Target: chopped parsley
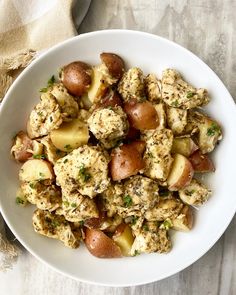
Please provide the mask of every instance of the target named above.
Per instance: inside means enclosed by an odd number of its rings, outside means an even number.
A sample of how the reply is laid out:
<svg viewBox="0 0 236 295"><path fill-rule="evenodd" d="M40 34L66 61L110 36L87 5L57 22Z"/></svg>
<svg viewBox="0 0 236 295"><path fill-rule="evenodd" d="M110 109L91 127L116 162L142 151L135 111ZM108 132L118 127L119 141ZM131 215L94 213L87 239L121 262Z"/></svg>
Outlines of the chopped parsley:
<svg viewBox="0 0 236 295"><path fill-rule="evenodd" d="M73 207L73 208L77 207L77 204L75 203L71 203L71 207Z"/></svg>
<svg viewBox="0 0 236 295"><path fill-rule="evenodd" d="M186 97L188 98L192 98L194 95L194 93L190 91L188 93L187 91Z"/></svg>
<svg viewBox="0 0 236 295"><path fill-rule="evenodd" d="M80 226L83 226L84 224L84 220L82 220L79 222Z"/></svg>
<svg viewBox="0 0 236 295"><path fill-rule="evenodd" d="M43 116L43 112L41 111L39 112L38 113L39 116Z"/></svg>
<svg viewBox="0 0 236 295"><path fill-rule="evenodd" d="M186 190L185 193L186 195L190 196L196 191L194 190L190 190L192 191Z"/></svg>
<svg viewBox="0 0 236 295"><path fill-rule="evenodd" d="M63 162L63 163L67 163L68 161L68 159L65 159Z"/></svg>
<svg viewBox="0 0 236 295"><path fill-rule="evenodd" d="M138 218L135 216L131 216L132 218L130 222L131 225L135 225L137 221Z"/></svg>
<svg viewBox="0 0 236 295"><path fill-rule="evenodd" d="M165 220L163 223L163 227L167 230L168 230L173 226L171 221L169 220Z"/></svg>
<svg viewBox="0 0 236 295"><path fill-rule="evenodd" d="M58 149L56 149L56 153L57 155L61 155L62 151Z"/></svg>
<svg viewBox="0 0 236 295"><path fill-rule="evenodd" d="M37 159L47 159L46 155L44 154L36 154L32 156L34 157L32 158Z"/></svg>
<svg viewBox="0 0 236 295"><path fill-rule="evenodd" d="M159 191L159 196L161 197L165 197L169 196L169 192L170 193L167 189L164 189Z"/></svg>
<svg viewBox="0 0 236 295"><path fill-rule="evenodd" d="M83 182L87 182L91 177L91 174L88 173L86 168L85 168L84 164L80 166L79 173L79 178L82 179Z"/></svg>
<svg viewBox="0 0 236 295"><path fill-rule="evenodd" d="M16 203L19 205L24 205L25 204L25 200L18 196L17 198L16 196Z"/></svg>
<svg viewBox="0 0 236 295"><path fill-rule="evenodd" d="M72 148L70 144L68 144L63 147L67 150L71 150Z"/></svg>
<svg viewBox="0 0 236 295"><path fill-rule="evenodd" d="M43 178L44 180L45 174L41 172L40 173L39 171L39 175L42 181Z"/></svg>
<svg viewBox="0 0 236 295"><path fill-rule="evenodd" d="M52 226L55 227L59 226L60 224L61 223L56 220L52 220L51 223Z"/></svg>
<svg viewBox="0 0 236 295"><path fill-rule="evenodd" d="M153 154L150 152L147 153L147 154L150 158L154 158Z"/></svg>
<svg viewBox="0 0 236 295"><path fill-rule="evenodd" d="M134 256L140 255L140 253L137 249L136 251L135 249L133 257Z"/></svg>
<svg viewBox="0 0 236 295"><path fill-rule="evenodd" d="M63 201L63 203L67 208L69 206L69 202L67 201Z"/></svg>
<svg viewBox="0 0 236 295"><path fill-rule="evenodd" d="M48 88L52 86L55 82L55 76L54 75L48 80L47 85L47 87L42 88L41 87L40 92L42 92L44 93L48 91Z"/></svg>
<svg viewBox="0 0 236 295"><path fill-rule="evenodd" d="M35 189L35 183L32 182L29 184L30 188Z"/></svg>
<svg viewBox="0 0 236 295"><path fill-rule="evenodd" d="M123 200L125 207L130 207L131 206L133 202L131 197L129 195L125 195L123 198Z"/></svg>
<svg viewBox="0 0 236 295"><path fill-rule="evenodd" d="M179 102L176 100L170 104L174 107L178 107L179 106Z"/></svg>
<svg viewBox="0 0 236 295"><path fill-rule="evenodd" d="M213 123L212 123L211 127L207 129L207 135L210 136L214 136L216 132L217 133L220 133L220 128L217 124Z"/></svg>
<svg viewBox="0 0 236 295"><path fill-rule="evenodd" d="M148 225L146 224L143 225L143 230L146 231L150 230L149 229Z"/></svg>

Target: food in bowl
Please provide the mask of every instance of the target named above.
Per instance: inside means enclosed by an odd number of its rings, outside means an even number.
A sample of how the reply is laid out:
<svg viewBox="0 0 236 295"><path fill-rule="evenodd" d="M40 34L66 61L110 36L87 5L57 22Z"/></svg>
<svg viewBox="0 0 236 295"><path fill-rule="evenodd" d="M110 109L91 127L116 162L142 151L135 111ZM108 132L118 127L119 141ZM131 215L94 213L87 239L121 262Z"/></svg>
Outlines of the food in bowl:
<svg viewBox="0 0 236 295"><path fill-rule="evenodd" d="M195 177L200 173L214 172L215 167L208 154L212 152L222 137L221 127L216 121L200 110L211 100L206 89L197 89L185 81L178 71L171 69L164 70L161 79L152 73L145 76L141 69L135 67L126 70L123 58L113 53L101 53L101 64L92 66L82 61L76 61L64 66L60 71L58 80L53 76L49 79L47 87L41 89L40 101L30 113L25 131L20 131L15 137L11 152L16 161L23 163L19 173L20 186L16 200L20 205L34 204L37 208L33 215L33 227L36 232L49 237L61 240L66 247L77 248L82 240L91 253L98 257L111 258L156 252L167 253L172 248L170 230L190 231L193 225L193 207L202 205L209 199L211 192L204 184Z"/></svg>

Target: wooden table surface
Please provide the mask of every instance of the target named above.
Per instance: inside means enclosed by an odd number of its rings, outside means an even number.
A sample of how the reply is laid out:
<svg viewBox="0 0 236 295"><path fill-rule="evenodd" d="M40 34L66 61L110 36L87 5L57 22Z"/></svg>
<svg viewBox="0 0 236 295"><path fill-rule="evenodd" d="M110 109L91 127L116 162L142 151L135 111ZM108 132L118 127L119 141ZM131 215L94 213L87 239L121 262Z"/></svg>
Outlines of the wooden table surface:
<svg viewBox="0 0 236 295"><path fill-rule="evenodd" d="M103 29L122 28L140 30L163 36L180 44L192 51L210 66L219 76L234 96L236 92L236 19L235 15L236 7L236 0L101 0L93 0L87 15L79 29L79 33ZM13 270L0 274L0 295L45 295L49 294L66 295L78 294L83 295L96 294L126 295L130 294L135 295L157 295L161 294L166 295L201 295L210 294L231 295L236 294L236 218L234 218L226 232L210 251L194 264L183 271L162 281L143 286L127 288L112 288L95 286L77 282L72 279L62 276L37 260L30 254L24 250Z"/></svg>

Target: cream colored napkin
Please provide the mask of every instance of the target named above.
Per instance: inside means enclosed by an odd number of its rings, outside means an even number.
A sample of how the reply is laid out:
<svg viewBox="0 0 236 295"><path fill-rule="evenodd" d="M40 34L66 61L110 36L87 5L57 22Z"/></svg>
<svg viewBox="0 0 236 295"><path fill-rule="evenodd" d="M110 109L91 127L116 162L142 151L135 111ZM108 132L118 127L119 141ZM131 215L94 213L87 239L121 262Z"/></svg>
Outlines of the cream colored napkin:
<svg viewBox="0 0 236 295"><path fill-rule="evenodd" d="M60 42L77 34L76 29L83 19L89 7L91 0L9 0L0 0L0 102L15 78L19 73L24 68L43 50L47 49ZM18 247L13 243L8 241L5 234L4 223L0 215L0 270L5 270L11 267L13 263L16 259L19 253Z"/></svg>

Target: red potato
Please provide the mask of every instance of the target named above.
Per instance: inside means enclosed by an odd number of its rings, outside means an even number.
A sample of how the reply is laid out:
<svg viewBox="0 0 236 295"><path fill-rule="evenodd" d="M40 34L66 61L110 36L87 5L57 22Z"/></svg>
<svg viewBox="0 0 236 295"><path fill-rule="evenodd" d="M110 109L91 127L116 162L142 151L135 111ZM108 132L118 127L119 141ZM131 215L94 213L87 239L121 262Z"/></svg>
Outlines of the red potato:
<svg viewBox="0 0 236 295"><path fill-rule="evenodd" d="M149 102L147 101L138 103L133 101L131 102L125 103L124 107L124 111L127 113L129 121L132 127L133 127L139 130L147 130L156 129L159 125L159 120L157 112L153 105Z"/></svg>
<svg viewBox="0 0 236 295"><path fill-rule="evenodd" d="M144 162L141 154L135 146L131 144L125 144L113 150L111 154L110 170L112 179L114 181L118 181L137 174L140 170L144 168Z"/></svg>
<svg viewBox="0 0 236 295"><path fill-rule="evenodd" d="M85 219L84 225L89 228L98 229L100 228L101 224L105 221L107 217L106 218L106 213L105 211L102 203L101 200L97 200L96 203L99 213L99 217L97 218L90 218L86 220Z"/></svg>
<svg viewBox="0 0 236 295"><path fill-rule="evenodd" d="M145 141L139 140L135 140L137 141L134 141L128 145L130 146L137 150L140 154L143 154L145 150L146 146L146 145Z"/></svg>
<svg viewBox="0 0 236 295"><path fill-rule="evenodd" d="M25 132L21 131L16 135L16 136L14 140L13 146L11 150L11 152L13 156L16 160L20 162L24 162L28 160L32 155L32 154L33 153L28 151L33 149L33 141L29 138Z"/></svg>
<svg viewBox="0 0 236 295"><path fill-rule="evenodd" d="M132 231L129 225L123 223L119 225L116 230L115 233L112 238L115 242L120 248L123 255L126 256L131 256L131 249L134 241L134 237L133 236Z"/></svg>
<svg viewBox="0 0 236 295"><path fill-rule="evenodd" d="M106 66L111 76L117 79L120 79L122 76L125 70L124 62L122 58L119 56L113 53L103 53L99 55L102 61Z"/></svg>
<svg viewBox="0 0 236 295"><path fill-rule="evenodd" d="M127 139L132 140L137 139L140 135L140 131L135 128L131 126L130 125L128 132L126 136Z"/></svg>
<svg viewBox="0 0 236 295"><path fill-rule="evenodd" d="M195 172L202 172L200 173L209 172L214 172L215 170L215 169L214 165L212 161L207 154L202 154L200 150L199 150L195 152L189 157L189 160L191 163Z"/></svg>
<svg viewBox="0 0 236 295"><path fill-rule="evenodd" d="M198 146L195 143L191 138L192 137L182 137L180 138L174 138L171 152L174 153L178 153L183 155L187 157L188 157L192 154L197 150L198 150Z"/></svg>
<svg viewBox="0 0 236 295"><path fill-rule="evenodd" d="M99 258L117 258L122 257L122 254L120 248L116 245L114 241L106 235L100 230L96 229L91 229L87 228L85 232L85 241L84 241L87 248L91 254Z"/></svg>
<svg viewBox="0 0 236 295"><path fill-rule="evenodd" d="M122 108L122 99L121 99L119 94L115 91L111 91L113 90L109 91L108 92L101 100L98 105L98 107L110 107L121 106Z"/></svg>
<svg viewBox="0 0 236 295"><path fill-rule="evenodd" d="M167 179L168 189L171 191L176 191L185 187L191 182L194 172L194 170L190 161L184 156L180 154L175 154L174 156L174 160L173 162L171 171Z"/></svg>
<svg viewBox="0 0 236 295"><path fill-rule="evenodd" d="M62 75L61 79L63 84L68 90L71 94L76 96L80 96L87 92L91 84L91 79L92 71L91 67L87 64L83 62L79 61L75 61L65 66L62 70Z"/></svg>

